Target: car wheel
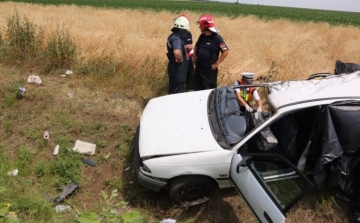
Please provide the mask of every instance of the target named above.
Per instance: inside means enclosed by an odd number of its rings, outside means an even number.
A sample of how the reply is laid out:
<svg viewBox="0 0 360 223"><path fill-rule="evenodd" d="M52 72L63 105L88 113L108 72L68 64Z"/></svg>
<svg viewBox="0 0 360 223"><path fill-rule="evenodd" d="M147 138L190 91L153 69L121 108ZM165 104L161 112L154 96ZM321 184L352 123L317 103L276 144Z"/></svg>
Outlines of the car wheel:
<svg viewBox="0 0 360 223"><path fill-rule="evenodd" d="M192 205L200 203L207 200L207 197L213 192L214 185L211 179L203 176L184 176L173 179L169 187L169 192L170 196L175 202L184 204L185 202L188 205L192 204Z"/></svg>

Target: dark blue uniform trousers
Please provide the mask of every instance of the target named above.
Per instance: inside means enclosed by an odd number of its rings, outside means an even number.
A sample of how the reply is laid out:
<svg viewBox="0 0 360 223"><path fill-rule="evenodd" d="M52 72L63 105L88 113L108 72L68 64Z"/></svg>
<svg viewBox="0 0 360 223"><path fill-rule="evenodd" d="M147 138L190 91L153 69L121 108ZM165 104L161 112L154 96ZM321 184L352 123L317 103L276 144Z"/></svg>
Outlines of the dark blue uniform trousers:
<svg viewBox="0 0 360 223"><path fill-rule="evenodd" d="M217 88L217 78L218 70L217 68L213 70L212 69L211 67L206 67L196 66L195 69L195 78L194 76L195 82L195 91L209 89Z"/></svg>
<svg viewBox="0 0 360 223"><path fill-rule="evenodd" d="M184 90L189 61L185 59L182 63L177 63L173 61L169 61L168 66L169 86L169 94L181 93L185 91Z"/></svg>

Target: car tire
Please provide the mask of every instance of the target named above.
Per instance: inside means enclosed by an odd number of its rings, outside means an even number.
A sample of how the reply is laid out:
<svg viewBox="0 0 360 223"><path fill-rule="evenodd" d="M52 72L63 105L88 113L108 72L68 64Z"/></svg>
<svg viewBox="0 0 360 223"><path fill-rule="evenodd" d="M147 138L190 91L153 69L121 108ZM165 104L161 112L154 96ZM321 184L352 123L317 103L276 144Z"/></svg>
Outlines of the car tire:
<svg viewBox="0 0 360 223"><path fill-rule="evenodd" d="M185 203L201 203L200 200L205 200L212 192L214 188L213 182L210 178L202 176L182 176L172 180L169 186L169 195L175 202L184 204Z"/></svg>

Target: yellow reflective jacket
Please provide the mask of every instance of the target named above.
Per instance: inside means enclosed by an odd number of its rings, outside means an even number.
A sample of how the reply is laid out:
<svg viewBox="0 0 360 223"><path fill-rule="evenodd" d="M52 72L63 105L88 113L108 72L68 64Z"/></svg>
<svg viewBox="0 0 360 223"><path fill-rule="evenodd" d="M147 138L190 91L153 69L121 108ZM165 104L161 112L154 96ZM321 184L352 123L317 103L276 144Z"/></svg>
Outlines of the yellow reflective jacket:
<svg viewBox="0 0 360 223"><path fill-rule="evenodd" d="M247 90L246 94L244 88L241 88L240 91L240 95L247 103L251 101L253 97L253 93L256 89L254 87L250 87L248 91ZM246 84L243 80L238 80L239 85L242 85Z"/></svg>

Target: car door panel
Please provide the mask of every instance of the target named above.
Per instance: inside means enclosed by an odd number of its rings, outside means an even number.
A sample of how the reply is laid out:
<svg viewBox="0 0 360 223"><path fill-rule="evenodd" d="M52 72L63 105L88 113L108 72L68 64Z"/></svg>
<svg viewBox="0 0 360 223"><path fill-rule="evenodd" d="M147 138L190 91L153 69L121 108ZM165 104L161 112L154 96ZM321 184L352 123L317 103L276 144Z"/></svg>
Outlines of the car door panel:
<svg viewBox="0 0 360 223"><path fill-rule="evenodd" d="M272 222L276 223L285 222L286 216L286 212L300 199L309 192L314 186L296 167L284 158L278 155L270 154L244 154L243 158L240 154L235 154L232 160L230 171L230 178L238 192L242 195L260 222Z"/></svg>

